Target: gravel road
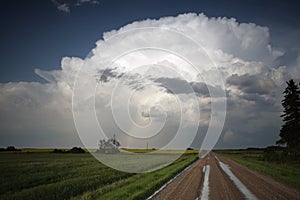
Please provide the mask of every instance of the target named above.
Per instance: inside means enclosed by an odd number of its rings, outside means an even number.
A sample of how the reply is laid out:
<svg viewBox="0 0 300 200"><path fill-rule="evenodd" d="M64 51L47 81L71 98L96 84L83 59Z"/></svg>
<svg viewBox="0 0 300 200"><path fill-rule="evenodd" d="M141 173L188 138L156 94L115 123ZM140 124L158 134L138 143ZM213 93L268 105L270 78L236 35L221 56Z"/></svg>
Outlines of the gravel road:
<svg viewBox="0 0 300 200"><path fill-rule="evenodd" d="M181 199L185 200L186 199L190 199L194 200L198 197L200 196L203 177L203 173L202 169L205 164L206 164L206 160L205 159L201 159L197 161L192 165L192 166L178 177L156 196L152 199L159 200L164 200L168 199L177 200Z"/></svg>
<svg viewBox="0 0 300 200"><path fill-rule="evenodd" d="M300 199L300 191L289 187L276 181L269 177L260 174L240 165L229 158L226 158L214 153L209 153L206 157L197 161L187 170L175 179L153 198L155 200L197 200L195 199L204 200L208 199L210 200L228 200L251 199L256 199L269 200L274 199L283 200ZM204 194L203 188L204 176L205 176L203 168L208 165L209 167L209 173L207 173L208 179L208 198Z"/></svg>

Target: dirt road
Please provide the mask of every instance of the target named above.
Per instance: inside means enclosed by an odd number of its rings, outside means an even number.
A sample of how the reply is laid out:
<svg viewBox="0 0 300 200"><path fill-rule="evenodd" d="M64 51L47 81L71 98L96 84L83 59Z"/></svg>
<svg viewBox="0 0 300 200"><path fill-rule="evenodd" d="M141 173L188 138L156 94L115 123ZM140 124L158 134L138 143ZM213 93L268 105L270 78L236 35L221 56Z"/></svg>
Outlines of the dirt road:
<svg viewBox="0 0 300 200"><path fill-rule="evenodd" d="M257 172L252 171L245 167L238 164L230 159L223 157L217 155L220 160L229 166L231 170L235 175L245 186L251 190L253 194L257 197L257 199L271 200L276 199L289 200L296 199L300 199L300 191L298 191L278 182Z"/></svg>
<svg viewBox="0 0 300 200"><path fill-rule="evenodd" d="M196 198L200 196L203 176L202 167L206 164L206 160L205 159L201 159L196 162L187 170L178 177L156 196L153 198L156 200L163 200L170 199L174 200L177 199L191 199L195 200Z"/></svg>
<svg viewBox="0 0 300 200"><path fill-rule="evenodd" d="M267 200L276 199L281 200L300 199L300 191L293 189L270 178L262 175L236 163L230 159L223 157L213 153L209 153L205 158L199 160L167 186L152 199L158 200L167 199L178 200L193 200L197 199L201 200L204 199L216 200L253 199L260 199Z"/></svg>

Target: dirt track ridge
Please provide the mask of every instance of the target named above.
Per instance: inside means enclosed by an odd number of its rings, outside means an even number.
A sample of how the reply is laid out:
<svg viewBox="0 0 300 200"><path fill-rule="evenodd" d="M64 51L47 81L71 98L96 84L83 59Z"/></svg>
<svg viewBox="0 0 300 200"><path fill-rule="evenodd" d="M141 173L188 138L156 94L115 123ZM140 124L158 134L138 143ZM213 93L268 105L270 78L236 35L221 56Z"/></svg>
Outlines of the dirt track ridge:
<svg viewBox="0 0 300 200"><path fill-rule="evenodd" d="M226 158L214 153L209 153L206 157L198 160L187 170L175 179L160 192L151 199L157 200L190 200L201 199L201 192L203 185L204 173L202 168L206 165L210 166L209 180L208 178L209 191L208 200L233 200L246 199L245 195L241 192L241 189L234 182L231 177L228 176L220 166L219 160L220 161L225 164L239 181L250 191L254 194L257 199L268 200L274 199L283 200L300 199L300 191L289 187L257 172L252 171L228 158Z"/></svg>

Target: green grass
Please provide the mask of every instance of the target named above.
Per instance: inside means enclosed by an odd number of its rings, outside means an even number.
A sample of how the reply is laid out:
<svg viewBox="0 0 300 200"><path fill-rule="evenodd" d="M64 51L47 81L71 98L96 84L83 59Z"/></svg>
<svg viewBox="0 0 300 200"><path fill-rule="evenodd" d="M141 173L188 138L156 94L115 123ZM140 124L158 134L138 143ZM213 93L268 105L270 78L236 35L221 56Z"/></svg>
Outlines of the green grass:
<svg viewBox="0 0 300 200"><path fill-rule="evenodd" d="M81 154L62 154L46 153L50 151L41 151L35 150L35 152L28 153L24 152L0 152L0 180L0 200L11 199L69 199L75 197L80 199L87 198L96 197L100 199L104 196L107 199L116 199L114 195L122 194L117 199L124 199L145 197L166 181L192 162L197 158L197 154L184 155L173 164L160 170L151 173L139 174L134 174L122 172L112 169L102 164L89 153Z"/></svg>
<svg viewBox="0 0 300 200"><path fill-rule="evenodd" d="M123 152L127 152L140 153L156 153L156 152L160 154L162 153L171 154L199 154L199 150L160 150L158 151L154 149L128 149L124 148L120 150Z"/></svg>
<svg viewBox="0 0 300 200"><path fill-rule="evenodd" d="M90 191L78 197L74 198L74 200L79 199L111 199L126 199L130 200L141 199L145 199L153 193L158 189L165 183L197 159L197 156L187 155L183 155L180 159L168 166L160 170L148 173L138 174L130 177L125 180L114 183L106 187L100 188L91 192Z"/></svg>
<svg viewBox="0 0 300 200"><path fill-rule="evenodd" d="M265 161L262 160L263 151L261 150L250 151L242 150L237 151L231 150L227 150L229 151L216 151L216 154L217 153L230 158L239 163L249 168L250 169L260 172L277 180L288 185L297 189L300 189L300 164L294 163L280 163Z"/></svg>

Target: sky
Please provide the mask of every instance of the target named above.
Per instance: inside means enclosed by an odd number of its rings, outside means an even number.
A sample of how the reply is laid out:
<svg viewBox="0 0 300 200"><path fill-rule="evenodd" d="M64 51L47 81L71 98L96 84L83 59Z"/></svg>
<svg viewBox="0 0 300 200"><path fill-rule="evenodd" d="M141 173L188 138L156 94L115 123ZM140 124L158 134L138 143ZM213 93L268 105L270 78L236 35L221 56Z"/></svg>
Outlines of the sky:
<svg viewBox="0 0 300 200"><path fill-rule="evenodd" d="M110 138L115 133L123 146L143 148L147 142L152 147L160 148L174 140L173 148L183 148L190 145L198 149L206 142L216 144L215 148L231 148L262 147L275 144L279 134L282 92L288 79L293 78L299 81L300 71L300 25L297 1L243 1L167 0L163 1L149 0L138 0L116 1L112 0L36 1L10 1L1 1L0 10L0 50L1 54L0 65L0 146L14 145L18 147L52 147L93 146L97 145L97 140L105 134ZM128 53L129 49L138 49L147 45L159 47L161 49L144 49ZM215 138L204 137L220 131ZM115 58L119 58L111 66L107 63ZM202 51L195 47L196 42L200 46ZM190 64L196 64L196 71Z"/></svg>

